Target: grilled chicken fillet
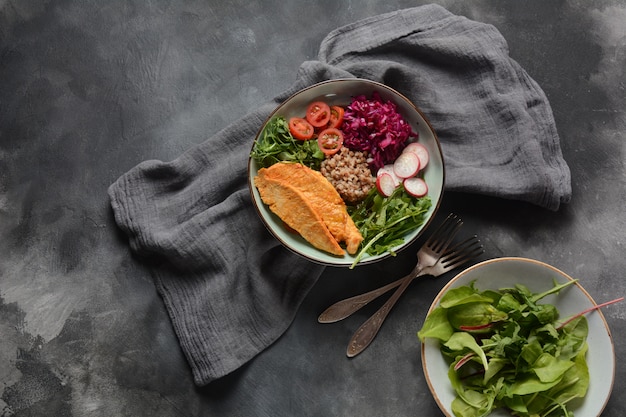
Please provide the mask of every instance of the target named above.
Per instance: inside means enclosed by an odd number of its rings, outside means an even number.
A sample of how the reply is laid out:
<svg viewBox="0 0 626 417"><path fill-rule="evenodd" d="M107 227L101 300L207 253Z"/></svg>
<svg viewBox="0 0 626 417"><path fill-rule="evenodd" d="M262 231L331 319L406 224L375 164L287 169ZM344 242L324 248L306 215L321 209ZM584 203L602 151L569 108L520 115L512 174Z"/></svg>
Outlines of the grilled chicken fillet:
<svg viewBox="0 0 626 417"><path fill-rule="evenodd" d="M347 212L346 205L330 182L320 173L300 164L290 163L278 163L266 168L260 169L255 179L255 183L265 204L286 223L301 234L308 241L315 246L325 240L326 233L320 232L316 226L314 236L305 236L301 229L311 228L308 224L314 218L320 218L326 230L333 238L335 242L345 242L348 253L355 254L362 240L362 236ZM336 249L332 250L322 249L334 254L343 255L343 249L340 254ZM312 230L306 230L310 234ZM315 212L316 216L311 217Z"/></svg>

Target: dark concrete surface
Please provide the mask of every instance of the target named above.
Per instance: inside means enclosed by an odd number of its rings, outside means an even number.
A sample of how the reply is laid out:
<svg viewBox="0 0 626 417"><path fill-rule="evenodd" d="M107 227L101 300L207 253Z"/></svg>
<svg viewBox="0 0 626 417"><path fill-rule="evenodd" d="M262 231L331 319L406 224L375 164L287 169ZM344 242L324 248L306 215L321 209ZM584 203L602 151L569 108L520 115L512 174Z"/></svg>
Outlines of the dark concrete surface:
<svg viewBox="0 0 626 417"><path fill-rule="evenodd" d="M360 357L350 360L344 356L348 338L377 304L338 324L320 326L315 318L330 303L405 274L414 261L414 249L401 253L398 258L353 271L329 269L307 298L292 326L280 340L240 370L203 388L196 388L148 271L131 255L127 244L113 222L106 189L118 176L145 159L170 160L289 87L301 62L316 58L318 44L330 30L355 20L425 2L386 0L298 2L262 1L152 1L0 0L0 416L441 416L423 378L416 334L429 304L447 278L415 282L391 314L377 339ZM543 88L551 101L565 157L572 171L573 199L557 213L524 204L478 196L446 194L440 215L455 211L465 220L464 234L479 234L485 246L484 258L522 256L547 262L579 279L598 302L624 295L626 274L626 92L626 3L617 0L438 1L452 12L497 26L509 43L511 54ZM617 363L614 391L603 416L626 416L626 365L626 302L607 308L604 313L613 333Z"/></svg>

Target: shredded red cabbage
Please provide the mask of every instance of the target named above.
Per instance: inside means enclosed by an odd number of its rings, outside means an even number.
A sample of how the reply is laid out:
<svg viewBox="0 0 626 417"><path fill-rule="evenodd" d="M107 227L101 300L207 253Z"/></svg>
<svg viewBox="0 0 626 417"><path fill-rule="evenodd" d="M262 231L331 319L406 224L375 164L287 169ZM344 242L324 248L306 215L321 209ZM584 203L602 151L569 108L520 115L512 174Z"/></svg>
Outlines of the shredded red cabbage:
<svg viewBox="0 0 626 417"><path fill-rule="evenodd" d="M344 146L353 150L366 151L369 155L369 165L374 173L386 164L391 163L398 157L406 145L407 139L411 137L418 138L417 134L398 112L395 103L383 100L378 93L374 92L371 99L367 99L364 95L354 97L351 104L346 107L343 123L341 129L344 134Z"/></svg>

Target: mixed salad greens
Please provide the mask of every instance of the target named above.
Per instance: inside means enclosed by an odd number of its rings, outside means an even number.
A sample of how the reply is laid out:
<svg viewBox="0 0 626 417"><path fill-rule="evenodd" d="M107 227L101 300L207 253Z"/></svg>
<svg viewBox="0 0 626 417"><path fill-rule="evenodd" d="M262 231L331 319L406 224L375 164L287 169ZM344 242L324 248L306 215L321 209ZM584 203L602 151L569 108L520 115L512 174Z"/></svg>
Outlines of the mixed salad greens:
<svg viewBox="0 0 626 417"><path fill-rule="evenodd" d="M394 104L375 95L370 101L364 96L355 97L350 105L345 110L338 106L329 106L319 102L311 103L307 109L306 118L293 117L289 120L279 115L269 120L265 128L252 149L251 156L263 168L282 161L297 162L318 171L326 155L332 155L343 145L350 147L344 140L343 130L347 132L345 138L359 150L366 150L372 157L372 168L376 170L400 155L408 138L418 136L397 112ZM388 252L394 255L392 248L404 242L404 236L424 223L426 214L432 205L431 200L426 194L427 188L420 177L421 184L416 187L405 187L394 185L388 194L381 195L380 188L374 187L365 200L354 206L348 205L348 211L364 239L352 265L352 269L366 254L373 256ZM363 138L359 139L359 135L370 138L369 142ZM415 188L422 191L416 195Z"/></svg>
<svg viewBox="0 0 626 417"><path fill-rule="evenodd" d="M574 416L568 405L572 400L585 396L589 383L589 372L586 361L588 326L585 311L559 323L559 313L555 305L538 303L546 296L557 293L577 281L569 281L563 284L554 283L552 288L542 293L533 293L523 285L497 290L478 290L474 284L451 289L442 297L438 306L429 313L418 336L422 342L427 338L439 339L442 354L450 361L448 376L457 395L451 406L456 417L488 416L495 408L505 408L516 416L538 417L542 416Z"/></svg>
<svg viewBox="0 0 626 417"><path fill-rule="evenodd" d="M268 167L278 162L285 161L300 163L318 171L325 156L319 148L316 141L302 140L295 139L291 133L287 120L280 115L269 120L264 130L252 149L251 156L262 167Z"/></svg>

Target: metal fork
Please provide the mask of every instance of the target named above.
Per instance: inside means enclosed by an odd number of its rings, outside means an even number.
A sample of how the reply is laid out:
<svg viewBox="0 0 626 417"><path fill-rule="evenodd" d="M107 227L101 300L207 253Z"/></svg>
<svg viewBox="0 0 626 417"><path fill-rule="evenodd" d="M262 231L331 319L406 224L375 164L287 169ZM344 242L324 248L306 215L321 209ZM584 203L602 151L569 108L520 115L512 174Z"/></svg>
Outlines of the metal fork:
<svg viewBox="0 0 626 417"><path fill-rule="evenodd" d="M406 276L397 281L370 292L339 301L328 308L318 317L318 322L323 323L332 323L343 319L349 316L379 296L398 286L404 280L410 281L414 278L418 276L422 269L435 264L444 253L463 223L461 219L452 212L447 217L417 252L417 263L412 271Z"/></svg>
<svg viewBox="0 0 626 417"><path fill-rule="evenodd" d="M414 278L419 276L426 275L438 276L464 264L483 253L483 248L476 235L472 237L456 245L445 253L433 266L424 268L415 274L415 276L409 275L394 282L390 286L394 285L399 287L384 305L375 313L357 330L348 344L347 353L347 357L354 357L363 351L374 339L392 308Z"/></svg>

